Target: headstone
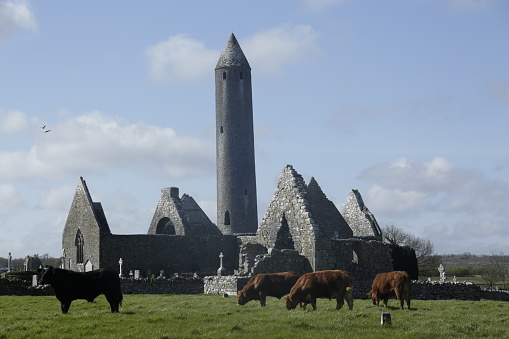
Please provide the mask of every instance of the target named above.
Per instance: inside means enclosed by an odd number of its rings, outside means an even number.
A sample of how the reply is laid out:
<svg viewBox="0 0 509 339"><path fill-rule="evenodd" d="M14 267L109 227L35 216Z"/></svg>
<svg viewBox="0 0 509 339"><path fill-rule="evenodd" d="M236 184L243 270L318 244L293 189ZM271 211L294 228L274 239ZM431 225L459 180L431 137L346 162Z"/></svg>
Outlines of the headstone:
<svg viewBox="0 0 509 339"><path fill-rule="evenodd" d="M8 268L7 272L10 272L11 270L11 261L12 259L11 252L9 252L8 261Z"/></svg>
<svg viewBox="0 0 509 339"><path fill-rule="evenodd" d="M441 263L438 268L438 269L440 276L440 282L445 282L446 279L444 267Z"/></svg>
<svg viewBox="0 0 509 339"><path fill-rule="evenodd" d="M93 270L93 266L90 260L86 260L88 261L85 264L85 272L89 272Z"/></svg>
<svg viewBox="0 0 509 339"><path fill-rule="evenodd" d="M220 260L220 267L217 271L217 275L220 276L226 275L226 270L223 266L223 258L224 256L222 252L221 252L219 256Z"/></svg>
<svg viewBox="0 0 509 339"><path fill-rule="evenodd" d="M139 279L140 277L140 272L139 270L135 270L134 273L134 279Z"/></svg>
<svg viewBox="0 0 509 339"><path fill-rule="evenodd" d="M382 312L381 317L381 323L382 325L387 324L392 324L390 312Z"/></svg>
<svg viewBox="0 0 509 339"><path fill-rule="evenodd" d="M38 284L38 276L36 275L32 275L32 287L36 287Z"/></svg>
<svg viewBox="0 0 509 339"><path fill-rule="evenodd" d="M123 276L122 275L122 266L123 262L121 257L119 260L119 277Z"/></svg>

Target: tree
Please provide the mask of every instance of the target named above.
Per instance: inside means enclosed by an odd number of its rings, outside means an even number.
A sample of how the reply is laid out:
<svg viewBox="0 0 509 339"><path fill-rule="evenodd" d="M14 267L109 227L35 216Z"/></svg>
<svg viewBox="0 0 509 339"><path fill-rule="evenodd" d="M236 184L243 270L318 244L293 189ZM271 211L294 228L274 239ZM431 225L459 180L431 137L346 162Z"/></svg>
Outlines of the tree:
<svg viewBox="0 0 509 339"><path fill-rule="evenodd" d="M492 254L489 258L488 263L483 269L481 275L483 279L488 285L491 289L496 283L501 283L503 288L505 288L509 265L509 258L501 252L492 252Z"/></svg>
<svg viewBox="0 0 509 339"><path fill-rule="evenodd" d="M436 271L441 257L434 255L434 250L432 242L428 239L423 239L415 236L393 225L389 225L382 229L383 241L392 246L397 245L403 247L407 246L413 249L417 258L419 273L422 276L428 276L433 275Z"/></svg>

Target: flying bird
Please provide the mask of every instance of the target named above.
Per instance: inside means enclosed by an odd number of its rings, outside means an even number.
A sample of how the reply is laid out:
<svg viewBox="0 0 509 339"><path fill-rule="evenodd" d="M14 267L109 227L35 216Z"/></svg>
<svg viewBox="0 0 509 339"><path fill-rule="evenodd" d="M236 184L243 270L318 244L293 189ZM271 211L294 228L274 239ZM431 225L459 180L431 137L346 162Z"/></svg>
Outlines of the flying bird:
<svg viewBox="0 0 509 339"><path fill-rule="evenodd" d="M52 130L48 130L44 131L44 133L47 133L51 131Z"/></svg>
<svg viewBox="0 0 509 339"><path fill-rule="evenodd" d="M45 129L46 125L45 125L40 128Z"/></svg>

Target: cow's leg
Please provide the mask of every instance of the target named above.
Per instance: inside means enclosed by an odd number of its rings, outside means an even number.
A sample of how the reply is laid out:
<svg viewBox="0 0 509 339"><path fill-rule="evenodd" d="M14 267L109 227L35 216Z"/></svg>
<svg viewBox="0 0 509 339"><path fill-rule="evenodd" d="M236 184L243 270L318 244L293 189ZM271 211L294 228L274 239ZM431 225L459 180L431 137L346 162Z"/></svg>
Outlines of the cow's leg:
<svg viewBox="0 0 509 339"><path fill-rule="evenodd" d="M67 314L70 307L71 301L63 301L65 302L61 302L61 309L64 314Z"/></svg>
<svg viewBox="0 0 509 339"><path fill-rule="evenodd" d="M397 301L398 300L400 307L401 311L403 309L404 305L403 293L402 293L401 289L396 289L395 291Z"/></svg>
<svg viewBox="0 0 509 339"><path fill-rule="evenodd" d="M310 298L310 302L313 308L313 310L316 310L316 298L315 296L311 296Z"/></svg>
<svg viewBox="0 0 509 339"><path fill-rule="evenodd" d="M260 301L261 307L265 307L266 305L266 293L262 292L259 292Z"/></svg>
<svg viewBox="0 0 509 339"><path fill-rule="evenodd" d="M389 307L388 306L388 303L389 295L385 295L383 299L385 308Z"/></svg>
<svg viewBox="0 0 509 339"><path fill-rule="evenodd" d="M108 302L109 302L111 311L113 313L115 313L119 312L119 301L114 297L110 295L105 295Z"/></svg>
<svg viewBox="0 0 509 339"><path fill-rule="evenodd" d="M345 296L347 303L349 307L349 310L353 310L353 289L351 288L347 288L347 290Z"/></svg>
<svg viewBox="0 0 509 339"><path fill-rule="evenodd" d="M409 308L410 310L410 304L411 294L408 290L405 294L405 298L408 310Z"/></svg>

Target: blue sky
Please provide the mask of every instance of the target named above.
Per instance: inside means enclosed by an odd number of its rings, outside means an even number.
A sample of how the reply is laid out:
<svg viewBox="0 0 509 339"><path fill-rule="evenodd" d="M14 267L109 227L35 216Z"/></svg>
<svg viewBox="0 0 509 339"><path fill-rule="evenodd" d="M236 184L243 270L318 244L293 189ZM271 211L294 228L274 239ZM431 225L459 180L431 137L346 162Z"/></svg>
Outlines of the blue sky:
<svg viewBox="0 0 509 339"><path fill-rule="evenodd" d="M268 1L26 1L0 0L0 256L22 257L32 253L61 255L61 235L79 177L84 176L94 201L101 201L113 234L146 234L163 187L176 186L196 199L214 223L216 216L214 67L231 33L235 34L252 68L259 221L272 197L281 171L289 163L308 181L312 175L341 212L350 189L358 189L381 226L393 225L433 242L437 253L509 254L509 138L506 130L509 125L509 2L501 0L429 0L373 1L345 0Z"/></svg>

